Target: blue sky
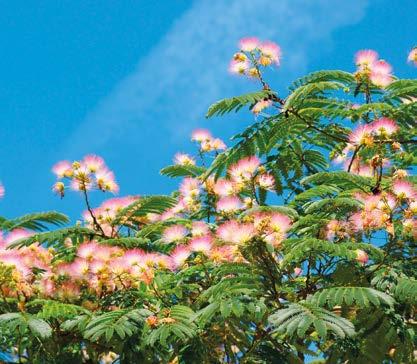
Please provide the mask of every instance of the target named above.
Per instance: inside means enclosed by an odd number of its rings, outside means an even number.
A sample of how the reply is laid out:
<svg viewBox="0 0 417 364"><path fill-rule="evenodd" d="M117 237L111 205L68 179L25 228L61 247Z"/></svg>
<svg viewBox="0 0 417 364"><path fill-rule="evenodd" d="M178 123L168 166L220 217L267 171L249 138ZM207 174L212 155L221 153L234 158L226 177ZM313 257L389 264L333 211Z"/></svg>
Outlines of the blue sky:
<svg viewBox="0 0 417 364"><path fill-rule="evenodd" d="M288 82L304 73L322 68L353 69L352 59L356 49L373 48L394 66L394 73L402 77L415 77L417 71L405 63L407 53L417 42L415 38L415 19L417 4L415 0L387 0L267 0L125 1L26 1L4 2L0 14L0 82L0 178L8 192L0 204L0 215L15 216L28 212L54 209L68 213L74 219L78 218L82 208L82 200L75 194L69 194L62 200L52 194L49 188L55 179L49 170L56 160L81 158L85 153L97 153L105 158L110 168L114 170L121 188L120 194L168 193L177 183L159 175L158 171L170 162L175 151L193 151L188 138L191 130L197 126L210 128L217 135L227 138L253 121L249 113L206 121L203 116L209 104L221 98L256 89L254 84L228 75L226 66L239 38L250 35L273 40L281 45L284 55L281 68L267 75L273 85L284 93ZM94 201L98 204L105 196L96 192Z"/></svg>

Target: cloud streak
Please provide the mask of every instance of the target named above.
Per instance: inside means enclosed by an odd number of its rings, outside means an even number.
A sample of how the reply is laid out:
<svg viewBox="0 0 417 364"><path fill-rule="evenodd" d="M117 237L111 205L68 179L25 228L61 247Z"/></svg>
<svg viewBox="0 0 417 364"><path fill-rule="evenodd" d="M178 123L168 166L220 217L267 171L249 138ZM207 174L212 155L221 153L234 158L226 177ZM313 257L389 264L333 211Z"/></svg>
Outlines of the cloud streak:
<svg viewBox="0 0 417 364"><path fill-rule="evenodd" d="M265 39L273 39L281 45L284 51L283 67L274 75L280 81L287 81L305 71L311 54L320 52L329 41L334 30L359 21L365 13L366 0L318 0L313 2L309 0L282 0L278 1L262 0L203 0L195 2L173 25L171 29L145 58L140 60L134 72L126 77L86 118L75 132L66 148L66 154L94 151L98 152L111 146L123 144L125 148L139 147L161 139L173 145L190 132L192 128L201 123L209 102L243 90L246 86L227 75L227 64L238 39L246 35L255 35Z"/></svg>

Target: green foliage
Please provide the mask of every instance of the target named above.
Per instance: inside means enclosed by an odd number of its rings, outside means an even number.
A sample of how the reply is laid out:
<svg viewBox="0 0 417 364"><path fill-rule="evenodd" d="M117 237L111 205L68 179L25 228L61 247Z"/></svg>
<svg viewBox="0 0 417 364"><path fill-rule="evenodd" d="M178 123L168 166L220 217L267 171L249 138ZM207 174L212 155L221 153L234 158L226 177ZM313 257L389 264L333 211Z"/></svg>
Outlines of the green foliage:
<svg viewBox="0 0 417 364"><path fill-rule="evenodd" d="M355 334L354 326L351 322L329 311L309 303L301 302L299 303L292 303L287 308L279 309L269 317L269 321L273 325L275 332L280 333L278 334L285 333L288 337L297 336L303 339L309 330L315 330L320 338L325 339L331 332L338 337L344 338Z"/></svg>
<svg viewBox="0 0 417 364"><path fill-rule="evenodd" d="M319 306L325 306L332 308L335 306L344 304L349 305L357 305L361 307L369 307L370 305L379 306L382 304L389 306L394 306L394 299L390 296L384 293L368 287L336 287L325 289L317 292L307 301Z"/></svg>

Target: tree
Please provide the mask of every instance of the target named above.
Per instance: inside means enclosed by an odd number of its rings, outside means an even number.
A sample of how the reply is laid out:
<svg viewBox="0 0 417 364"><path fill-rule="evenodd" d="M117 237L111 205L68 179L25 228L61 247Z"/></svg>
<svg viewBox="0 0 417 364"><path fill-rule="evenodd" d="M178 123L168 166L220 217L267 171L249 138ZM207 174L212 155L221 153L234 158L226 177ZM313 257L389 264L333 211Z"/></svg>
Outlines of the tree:
<svg viewBox="0 0 417 364"><path fill-rule="evenodd" d="M391 66L371 50L357 52L355 73L336 70L316 71L292 83L286 96L269 88L263 69L279 65L281 52L276 44L245 37L232 59L230 71L258 81L262 90L220 101L208 108L208 118L249 108L257 121L235 137L231 148L206 130L195 130L191 139L197 143L199 164L195 157L177 153L174 164L161 170L162 175L182 179L179 189L168 196L130 196L110 199L93 209L88 196L95 190L118 192L116 179L100 157L88 155L81 161L57 163L53 169L59 180L52 189L63 197L69 187L84 195L86 206L82 224L69 227L67 217L55 212L32 214L13 219L0 218L0 228L5 234L0 245L0 326L2 351L11 353L19 362L42 363L109 362L136 363L304 363L309 356L322 363L409 363L415 361L417 286L417 186L413 173L416 160L417 80L401 80L392 75ZM414 61L415 50L411 52L408 60Z"/></svg>

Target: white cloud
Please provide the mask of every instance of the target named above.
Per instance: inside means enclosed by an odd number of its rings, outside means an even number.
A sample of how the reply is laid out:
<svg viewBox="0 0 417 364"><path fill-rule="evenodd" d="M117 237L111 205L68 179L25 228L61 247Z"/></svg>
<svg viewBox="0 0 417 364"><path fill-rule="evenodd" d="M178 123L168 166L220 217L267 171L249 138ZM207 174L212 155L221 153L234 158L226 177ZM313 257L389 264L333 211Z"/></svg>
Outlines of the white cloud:
<svg viewBox="0 0 417 364"><path fill-rule="evenodd" d="M252 84L247 85L227 75L227 65L238 39L247 35L254 35L279 42L284 52L283 66L273 74L279 82L286 82L305 71L312 54L323 53L330 40L333 31L343 26L356 23L363 17L367 4L366 0L204 0L195 2L175 23L170 30L146 57L140 60L135 71L124 79L84 120L71 138L65 154L93 151L98 152L111 146L116 150L122 143L124 149L137 148L162 139L173 145L188 134L192 128L201 123L208 105L220 98L254 88Z"/></svg>

